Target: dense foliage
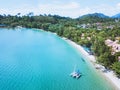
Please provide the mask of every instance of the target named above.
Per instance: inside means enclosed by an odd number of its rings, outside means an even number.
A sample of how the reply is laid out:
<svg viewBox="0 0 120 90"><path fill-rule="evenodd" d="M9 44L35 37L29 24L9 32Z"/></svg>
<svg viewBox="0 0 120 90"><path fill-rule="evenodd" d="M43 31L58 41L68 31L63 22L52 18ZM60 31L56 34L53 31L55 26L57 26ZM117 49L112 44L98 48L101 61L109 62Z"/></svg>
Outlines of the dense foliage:
<svg viewBox="0 0 120 90"><path fill-rule="evenodd" d="M17 16L5 15L0 15L0 24L2 25L6 25L5 27L11 28L12 27L20 26L28 28L36 28L43 29L43 30L57 33L57 35L68 38L69 39L81 45L83 45L89 47L93 51L95 56L97 57L97 61L105 66L106 68L114 70L119 77L120 75L120 63L117 58L120 54L116 53L115 55L111 55L111 48L106 46L105 44L105 40L108 39L115 40L115 38L120 36L120 28L119 26L120 22L115 22L115 19L113 19L106 17L103 18L101 15L101 17L93 16L88 16L90 17L85 16L82 18L72 19L68 17L63 17L56 15L44 15L34 16L26 15L28 16L23 16L15 15ZM103 28L101 30L97 30L97 27L100 26ZM87 27L82 27L80 26L84 24L87 24ZM111 26L109 25L115 26L112 28L106 28L107 26ZM100 23L98 26L98 22Z"/></svg>

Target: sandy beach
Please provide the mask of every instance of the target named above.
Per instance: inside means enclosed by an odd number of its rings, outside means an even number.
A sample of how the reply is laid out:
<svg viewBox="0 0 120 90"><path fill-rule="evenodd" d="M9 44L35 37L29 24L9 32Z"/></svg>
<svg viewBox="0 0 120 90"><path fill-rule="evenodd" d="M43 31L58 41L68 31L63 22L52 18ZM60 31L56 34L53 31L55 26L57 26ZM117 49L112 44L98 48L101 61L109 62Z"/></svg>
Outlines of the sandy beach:
<svg viewBox="0 0 120 90"><path fill-rule="evenodd" d="M79 45L72 41L65 38L63 38L64 40L68 42L68 43L74 47L86 57L88 61L89 60L91 62L95 69L97 69L99 71L101 72L99 73L103 74L101 75L105 77L103 78L107 78L116 88L115 90L120 90L120 79L116 77L114 73L112 72L114 71L107 70L104 68L105 67L101 65L96 63L96 61L95 56L87 54L89 53L85 51L82 46Z"/></svg>

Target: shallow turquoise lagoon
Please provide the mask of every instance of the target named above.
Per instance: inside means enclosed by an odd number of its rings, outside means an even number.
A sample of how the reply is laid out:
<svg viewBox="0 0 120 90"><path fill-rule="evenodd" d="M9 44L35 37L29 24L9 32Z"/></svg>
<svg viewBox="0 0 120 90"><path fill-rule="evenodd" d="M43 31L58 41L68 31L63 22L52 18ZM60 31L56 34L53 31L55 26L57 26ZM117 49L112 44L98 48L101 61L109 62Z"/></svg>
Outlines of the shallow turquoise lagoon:
<svg viewBox="0 0 120 90"><path fill-rule="evenodd" d="M23 28L21 29L0 29L0 90L114 90L114 89L108 81L101 77L89 63L76 49L71 46L65 41L59 37L51 33L35 29L29 29ZM69 74L73 71L75 64L77 69L79 69L82 74L81 78L77 80L70 77Z"/></svg>

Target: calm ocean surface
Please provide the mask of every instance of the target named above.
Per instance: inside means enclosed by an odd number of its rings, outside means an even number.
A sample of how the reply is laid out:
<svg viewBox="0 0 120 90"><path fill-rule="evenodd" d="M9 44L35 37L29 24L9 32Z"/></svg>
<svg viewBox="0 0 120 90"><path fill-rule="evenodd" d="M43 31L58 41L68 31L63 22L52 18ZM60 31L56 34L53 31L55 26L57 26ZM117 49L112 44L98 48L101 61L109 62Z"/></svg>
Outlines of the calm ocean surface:
<svg viewBox="0 0 120 90"><path fill-rule="evenodd" d="M97 73L96 72L86 59L75 49L66 42L57 36L51 33L42 31L35 29L27 29L24 28L20 29L0 29L0 90L114 90L109 82L103 78ZM77 80L70 77L69 75L73 70L75 65L77 66L77 70L78 68L82 74L81 78Z"/></svg>

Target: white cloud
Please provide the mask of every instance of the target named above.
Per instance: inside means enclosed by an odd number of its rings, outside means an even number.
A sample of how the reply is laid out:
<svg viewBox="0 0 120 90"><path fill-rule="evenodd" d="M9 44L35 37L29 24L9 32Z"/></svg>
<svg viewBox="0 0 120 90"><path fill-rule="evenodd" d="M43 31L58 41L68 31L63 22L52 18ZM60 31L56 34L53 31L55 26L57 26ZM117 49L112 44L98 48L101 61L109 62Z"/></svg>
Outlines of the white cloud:
<svg viewBox="0 0 120 90"><path fill-rule="evenodd" d="M24 15L30 12L34 12L36 14L40 13L39 12L38 8L37 10L38 7L36 7L38 6L34 7L30 5L25 4L25 5L20 6L22 7L10 8L6 8L0 9L0 14L9 14L16 15L18 13L22 13L20 14Z"/></svg>
<svg viewBox="0 0 120 90"><path fill-rule="evenodd" d="M95 11L98 12L103 13L109 16L112 16L120 12L120 7L118 7L118 4L114 6L112 6L105 4L103 4L92 8L92 11L95 12Z"/></svg>
<svg viewBox="0 0 120 90"><path fill-rule="evenodd" d="M43 13L50 14L48 13L52 14L56 14L64 16L64 15L68 16L74 16L75 14L76 12L74 11L79 10L80 6L78 3L74 2L69 2L71 3L66 3L62 4L64 3L60 4L56 3L57 4L41 4L39 5L40 13L45 14ZM73 15L73 14L74 14L74 15Z"/></svg>
<svg viewBox="0 0 120 90"><path fill-rule="evenodd" d="M23 5L20 7L13 8L9 8L5 9L7 8L0 9L0 14L12 14L16 15L17 13L21 13L25 15L26 14L30 12L34 12L35 16L37 13L37 15L42 14L55 14L63 16L67 16L75 18L85 14L98 12L103 13L110 16L114 15L120 12L120 3L116 4L115 6L111 6L106 4L98 5L99 6L85 7L81 7L81 5L79 3L75 2L62 3L57 1L56 2L47 4L44 4L40 3L39 5L33 6L29 5L25 4L27 5Z"/></svg>
<svg viewBox="0 0 120 90"><path fill-rule="evenodd" d="M120 7L120 3L118 3L117 6Z"/></svg>
<svg viewBox="0 0 120 90"><path fill-rule="evenodd" d="M5 14L3 13L7 14L11 14L15 15L20 12L20 13L24 15L30 12L35 12L33 13L38 15L41 14L55 14L63 16L75 17L79 16L79 13L78 12L80 8L80 5L78 3L74 2L65 3L53 2L55 3L47 4L39 4L37 7L37 5L33 7L34 6L28 5L23 5L20 7L19 7L12 9L6 8L8 9L0 9L0 14Z"/></svg>
<svg viewBox="0 0 120 90"><path fill-rule="evenodd" d="M58 3L54 4L56 3L50 4L41 4L39 5L40 13L45 14L55 14L63 16L68 16L74 18L78 17L82 15L87 14L91 12L91 9L87 7L83 8L81 7L79 3L75 2L71 2L67 3L63 3L59 4L61 3Z"/></svg>
<svg viewBox="0 0 120 90"><path fill-rule="evenodd" d="M62 16L66 16L73 17L73 18L78 17L85 14L98 12L99 13L103 13L109 16L115 15L116 14L120 12L120 3L116 4L118 5L112 6L105 4L100 5L96 6L95 5L91 7L81 7L79 3L75 2L67 2L69 3L64 3L60 4L58 3L54 4L56 3L50 4L41 4L39 5L40 13L45 14L45 13L48 14L57 14Z"/></svg>

